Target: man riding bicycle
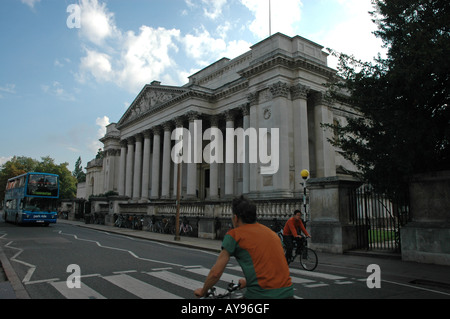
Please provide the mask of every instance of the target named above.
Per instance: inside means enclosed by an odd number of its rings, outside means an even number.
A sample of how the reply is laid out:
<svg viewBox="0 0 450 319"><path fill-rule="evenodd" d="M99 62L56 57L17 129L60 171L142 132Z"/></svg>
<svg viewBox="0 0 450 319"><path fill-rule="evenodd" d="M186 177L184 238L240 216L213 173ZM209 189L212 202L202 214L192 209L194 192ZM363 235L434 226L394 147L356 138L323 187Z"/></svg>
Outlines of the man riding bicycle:
<svg viewBox="0 0 450 319"><path fill-rule="evenodd" d="M283 239L286 246L286 254L285 256L288 263L291 262L293 246L294 246L294 241L295 239L300 246L300 240L302 237L301 233L303 232L307 238L311 238L310 234L307 231L302 221L301 216L302 215L300 210L295 210L293 216L287 221L283 230Z"/></svg>
<svg viewBox="0 0 450 319"><path fill-rule="evenodd" d="M241 289L246 288L245 298L254 299L276 299L293 298L293 288L288 265L285 260L282 246L279 237L271 230L267 227L256 222L256 205L242 196L239 198L234 198L232 205L232 221L234 228L225 235L222 245L222 251L207 277L203 287L198 289L194 292L197 297L202 297L219 281L229 261L231 256L234 256L242 268L245 278L240 280Z"/></svg>

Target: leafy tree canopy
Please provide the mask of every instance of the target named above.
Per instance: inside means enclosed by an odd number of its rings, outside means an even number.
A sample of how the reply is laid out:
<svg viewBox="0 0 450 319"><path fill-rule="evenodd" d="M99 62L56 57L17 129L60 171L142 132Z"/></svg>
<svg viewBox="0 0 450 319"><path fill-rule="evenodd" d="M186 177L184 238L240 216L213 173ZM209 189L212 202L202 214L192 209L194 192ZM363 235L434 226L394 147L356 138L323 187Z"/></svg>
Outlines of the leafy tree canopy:
<svg viewBox="0 0 450 319"><path fill-rule="evenodd" d="M450 94L450 2L439 0L372 0L374 11L370 13L378 27L375 35L383 40L384 45L388 51L386 59L379 57L373 62L363 62L342 53L331 52L339 57L338 78L330 86L330 94L336 99L343 99L357 109L361 116L348 119L347 123L337 123L329 125L337 134L332 143L341 149L343 155L358 167L361 178L370 183L380 190L394 195L404 188L409 176L415 174L450 169L450 110L449 106Z"/></svg>

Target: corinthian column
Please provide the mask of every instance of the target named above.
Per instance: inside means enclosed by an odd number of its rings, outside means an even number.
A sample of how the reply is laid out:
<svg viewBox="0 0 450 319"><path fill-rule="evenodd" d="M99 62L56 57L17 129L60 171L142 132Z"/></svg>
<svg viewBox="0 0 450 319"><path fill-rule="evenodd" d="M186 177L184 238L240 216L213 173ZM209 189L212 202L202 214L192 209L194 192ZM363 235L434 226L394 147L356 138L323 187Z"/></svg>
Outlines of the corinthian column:
<svg viewBox="0 0 450 319"><path fill-rule="evenodd" d="M218 188L219 190L219 164L218 162L214 160L214 161L210 162L210 192L209 196L211 200L215 200L219 199ZM218 130L218 125L219 119L217 116L213 116L212 118L211 116L211 129L214 130ZM214 150L216 153L220 150L216 149ZM222 143L219 147L223 147Z"/></svg>
<svg viewBox="0 0 450 319"><path fill-rule="evenodd" d="M153 150L152 181L151 198L154 199L159 199L160 195L159 191L160 185L160 162L161 158L160 145L160 127L158 126L153 129L154 138L153 139Z"/></svg>
<svg viewBox="0 0 450 319"><path fill-rule="evenodd" d="M151 141L151 132L149 131L145 131L144 134L144 146L143 163L142 182L141 197L141 201L146 202L149 198L149 189L150 175Z"/></svg>
<svg viewBox="0 0 450 319"><path fill-rule="evenodd" d="M234 114L232 111L228 111L225 113L226 121L226 126L227 132L226 136L227 140L226 141L227 145L233 145L233 148L229 147L226 147L226 151L225 174L225 197L229 198L234 196L234 168L235 164L234 129ZM228 134L228 131L233 132L233 134ZM228 139L234 139L232 141Z"/></svg>
<svg viewBox="0 0 450 319"><path fill-rule="evenodd" d="M133 139L132 137L127 139L128 145L127 161L126 166L126 179L125 194L126 196L131 198L132 197L133 177L134 155L134 137Z"/></svg>
<svg viewBox="0 0 450 319"><path fill-rule="evenodd" d="M294 155L295 177L294 190L299 194L303 189L303 180L301 176L301 171L304 169L310 170L309 155L309 145L307 102L307 95L309 91L309 88L303 85L299 84L291 88L291 91L293 103L293 119L294 141Z"/></svg>
<svg viewBox="0 0 450 319"><path fill-rule="evenodd" d="M171 130L172 126L170 122L163 123L164 132L163 153L163 161L162 166L163 164L162 175L162 183L161 198L168 199L170 196L170 179L171 157Z"/></svg>
<svg viewBox="0 0 450 319"><path fill-rule="evenodd" d="M125 196L125 183L126 165L127 147L127 143L124 139L122 142L121 140L121 147L120 160L119 167L118 188L118 192L120 196Z"/></svg>
<svg viewBox="0 0 450 319"><path fill-rule="evenodd" d="M197 144L197 140L199 136L201 136L200 128L196 125L195 121L199 119L199 113L195 112L188 112L189 124L189 132L191 136L189 148L190 152L189 161L187 165L187 198L197 198L197 170L198 152L198 148L202 146Z"/></svg>
<svg viewBox="0 0 450 319"><path fill-rule="evenodd" d="M142 175L142 136L143 135L139 134L134 138L136 139L135 148L135 162L134 167L133 188L133 200L139 200L141 195L141 189L142 183L141 185Z"/></svg>

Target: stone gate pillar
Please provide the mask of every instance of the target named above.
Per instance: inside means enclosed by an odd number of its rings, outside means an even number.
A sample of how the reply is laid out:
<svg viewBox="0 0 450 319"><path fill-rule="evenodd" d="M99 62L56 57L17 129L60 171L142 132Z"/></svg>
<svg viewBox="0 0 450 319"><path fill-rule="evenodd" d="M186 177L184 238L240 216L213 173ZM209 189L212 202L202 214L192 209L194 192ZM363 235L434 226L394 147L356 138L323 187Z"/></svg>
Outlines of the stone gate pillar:
<svg viewBox="0 0 450 319"><path fill-rule="evenodd" d="M334 253L342 253L347 250L356 248L357 237L356 234L356 226L350 222L350 191L361 185L355 178L347 177L334 176L336 177L314 178L307 180L307 188L309 191L311 220L308 224L309 231L311 235L311 248L315 249L319 251Z"/></svg>
<svg viewBox="0 0 450 319"><path fill-rule="evenodd" d="M402 259L406 261L411 261L446 265L450 265L450 171L445 171L428 174L415 175L410 181L409 191L410 203L410 211L411 221L400 230L401 242Z"/></svg>

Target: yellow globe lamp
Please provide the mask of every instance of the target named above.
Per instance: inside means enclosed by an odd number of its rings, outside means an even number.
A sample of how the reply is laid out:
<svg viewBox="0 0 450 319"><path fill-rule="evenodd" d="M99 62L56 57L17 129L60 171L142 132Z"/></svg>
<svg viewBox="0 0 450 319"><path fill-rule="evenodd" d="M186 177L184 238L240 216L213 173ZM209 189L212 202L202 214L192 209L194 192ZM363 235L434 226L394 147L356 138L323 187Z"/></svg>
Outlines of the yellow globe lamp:
<svg viewBox="0 0 450 319"><path fill-rule="evenodd" d="M309 176L309 171L305 169L301 171L301 177L306 180Z"/></svg>

